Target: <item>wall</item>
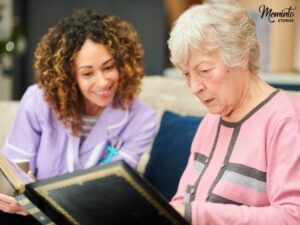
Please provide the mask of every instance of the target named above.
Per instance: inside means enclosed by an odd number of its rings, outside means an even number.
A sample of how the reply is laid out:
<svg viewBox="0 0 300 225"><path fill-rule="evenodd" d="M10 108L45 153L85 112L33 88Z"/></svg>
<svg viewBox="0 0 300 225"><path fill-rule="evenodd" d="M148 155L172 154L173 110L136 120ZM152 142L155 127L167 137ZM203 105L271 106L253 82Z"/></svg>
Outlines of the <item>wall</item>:
<svg viewBox="0 0 300 225"><path fill-rule="evenodd" d="M10 73L9 75L9 70L12 65L12 59L7 53L5 49L6 40L8 40L10 36L12 29L12 23L13 5L11 0L0 0L0 5L1 9L0 14L0 100L8 100L12 98L12 77Z"/></svg>
<svg viewBox="0 0 300 225"><path fill-rule="evenodd" d="M257 23L257 27L261 23L265 22L269 25L270 33L268 34L266 30L259 30L257 35L268 35L268 41L265 44L269 46L261 46L262 50L266 49L268 57L268 65L266 69L269 72L291 72L295 71L295 56L296 34L296 15L299 10L296 6L296 2L299 0L286 0L282 1L270 0L255 0L251 1L245 0L238 0L248 11L256 12L260 15L259 11L259 7L264 4L267 7L271 8L273 12L279 12L286 8L291 7L296 10L292 10L295 15L293 18L293 22L279 22L276 18L274 23L270 23L267 17L262 18L258 18ZM262 34L261 32L265 32L267 34ZM299 35L297 39L300 39Z"/></svg>
<svg viewBox="0 0 300 225"><path fill-rule="evenodd" d="M0 73L0 101L4 100L8 100L12 99L12 79L11 77L7 77Z"/></svg>
<svg viewBox="0 0 300 225"><path fill-rule="evenodd" d="M166 56L167 52L166 47L166 33L167 20L163 0L130 0L126 1L120 0L60 0L15 0L21 9L18 11L23 14L22 17L27 38L27 53L24 60L20 64L19 72L16 76L15 92L19 92L15 95L15 99L20 98L27 86L34 81L32 66L33 62L33 53L37 43L45 32L59 20L68 15L74 10L80 8L89 8L94 9L106 14L113 14L133 24L137 31L140 39L145 49L144 63L146 74L161 74L166 64Z"/></svg>
<svg viewBox="0 0 300 225"><path fill-rule="evenodd" d="M295 60L294 60L296 72L297 70L300 74L300 1L298 0L297 1L296 6L297 10L296 19L296 38L295 55Z"/></svg>

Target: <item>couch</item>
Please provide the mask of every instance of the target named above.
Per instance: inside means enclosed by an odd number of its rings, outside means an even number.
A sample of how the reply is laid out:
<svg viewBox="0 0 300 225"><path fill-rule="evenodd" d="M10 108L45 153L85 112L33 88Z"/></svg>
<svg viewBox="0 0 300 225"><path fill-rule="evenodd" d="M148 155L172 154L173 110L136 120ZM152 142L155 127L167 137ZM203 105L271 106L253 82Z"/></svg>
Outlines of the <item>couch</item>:
<svg viewBox="0 0 300 225"><path fill-rule="evenodd" d="M158 124L158 133L153 143L142 157L137 170L142 174L168 199L173 195L176 189L179 178L186 164L191 142L202 116L206 114L206 109L191 93L183 79L159 76L146 76L143 82L142 89L140 97L154 108L157 114ZM19 101L2 101L0 104L0 147L2 146L11 126L17 110Z"/></svg>

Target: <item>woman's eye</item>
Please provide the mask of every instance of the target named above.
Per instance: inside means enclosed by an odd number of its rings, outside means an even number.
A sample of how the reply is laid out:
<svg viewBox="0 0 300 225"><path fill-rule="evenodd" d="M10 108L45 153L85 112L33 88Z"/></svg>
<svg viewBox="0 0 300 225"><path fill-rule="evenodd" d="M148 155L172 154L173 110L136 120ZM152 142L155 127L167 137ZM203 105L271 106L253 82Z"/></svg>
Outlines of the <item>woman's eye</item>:
<svg viewBox="0 0 300 225"><path fill-rule="evenodd" d="M115 68L115 64L113 64L108 66L107 66L102 69L108 71L109 71Z"/></svg>
<svg viewBox="0 0 300 225"><path fill-rule="evenodd" d="M207 76L210 72L212 69L211 68L209 69L202 69L198 71L198 74L203 76Z"/></svg>
<svg viewBox="0 0 300 225"><path fill-rule="evenodd" d="M209 69L203 69L205 70L200 70L200 73L204 73L204 74L210 71Z"/></svg>
<svg viewBox="0 0 300 225"><path fill-rule="evenodd" d="M92 74L92 72L85 72L87 73L83 73L82 76L91 76Z"/></svg>
<svg viewBox="0 0 300 225"><path fill-rule="evenodd" d="M189 73L187 71L186 73L182 73L182 74L184 77L188 77L189 75Z"/></svg>

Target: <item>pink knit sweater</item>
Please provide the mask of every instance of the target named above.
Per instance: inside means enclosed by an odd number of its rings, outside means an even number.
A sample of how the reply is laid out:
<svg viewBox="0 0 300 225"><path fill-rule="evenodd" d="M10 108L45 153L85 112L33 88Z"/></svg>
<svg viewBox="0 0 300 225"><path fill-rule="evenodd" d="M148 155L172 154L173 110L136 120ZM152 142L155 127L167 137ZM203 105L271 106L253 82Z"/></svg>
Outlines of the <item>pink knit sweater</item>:
<svg viewBox="0 0 300 225"><path fill-rule="evenodd" d="M272 225L287 224L292 225L300 224L300 97L288 93L284 91L280 91L273 94L237 123L231 123L221 120L219 116L210 114L206 116L199 127L194 139L188 164L182 176L177 193L172 199L171 204L184 204L186 217L195 225L213 224L248 225Z"/></svg>

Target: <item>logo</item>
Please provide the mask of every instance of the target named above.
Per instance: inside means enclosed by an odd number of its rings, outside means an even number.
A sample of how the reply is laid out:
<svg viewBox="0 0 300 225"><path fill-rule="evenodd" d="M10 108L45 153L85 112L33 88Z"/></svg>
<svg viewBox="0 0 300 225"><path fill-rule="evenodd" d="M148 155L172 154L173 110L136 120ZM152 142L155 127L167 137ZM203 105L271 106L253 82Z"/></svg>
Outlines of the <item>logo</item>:
<svg viewBox="0 0 300 225"><path fill-rule="evenodd" d="M293 18L295 14L294 12L296 9L296 7L294 8L293 9L291 5L289 8L285 8L280 11L273 11L272 8L268 7L264 4L259 7L259 13L261 14L261 18L267 17L270 23L274 23L275 21L280 22L294 22L294 18Z"/></svg>

